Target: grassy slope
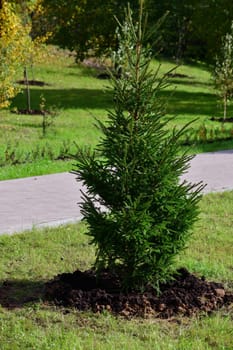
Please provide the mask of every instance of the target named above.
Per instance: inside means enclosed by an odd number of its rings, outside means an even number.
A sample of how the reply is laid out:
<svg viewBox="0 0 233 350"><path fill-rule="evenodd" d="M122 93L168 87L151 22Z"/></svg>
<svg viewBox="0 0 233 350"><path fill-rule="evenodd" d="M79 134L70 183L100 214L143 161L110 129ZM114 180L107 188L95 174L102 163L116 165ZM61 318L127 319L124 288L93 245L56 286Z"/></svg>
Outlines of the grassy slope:
<svg viewBox="0 0 233 350"><path fill-rule="evenodd" d="M227 310L222 310L210 316L202 316L190 319L184 318L178 318L171 321L161 320L149 320L137 319L129 321L121 318L116 318L108 314L101 315L86 313L81 313L74 310L66 310L43 304L39 299L25 304L25 300L32 297L40 298L43 282L51 278L58 273L74 271L77 267L83 269L89 268L94 259L94 249L89 246L85 231L85 224L77 224L52 229L34 230L30 232L12 236L0 236L0 268L1 284L5 280L11 281L11 288L8 292L7 300L16 301L22 304L16 308L9 310L4 306L0 307L0 349L7 350L29 349L44 350L58 349L63 350L78 349L109 350L113 349L136 350L150 349L159 350L207 350L211 349L222 350L231 350L233 335L233 310L232 306ZM233 288L233 246L232 229L233 191L220 194L206 195L201 202L201 217L194 229L193 238L188 249L177 259L177 265L186 266L189 270L205 276L210 280L221 281L229 288ZM0 291L0 303L4 298Z"/></svg>
<svg viewBox="0 0 233 350"><path fill-rule="evenodd" d="M80 145L95 146L98 141L100 135L94 126L95 118L106 120L107 116L107 110L112 107L111 94L107 88L109 81L97 79L95 70L75 65L72 58L68 56L56 55L44 60L45 63L36 65L30 77L50 84L43 87L31 87L32 108L39 108L41 93L45 97L47 106L56 106L59 111L59 115L53 127L49 128L46 136L42 137L41 123L42 119L40 116L29 116L12 114L7 110L0 111L0 156L4 154L6 145L10 143L17 153L24 153L37 148L50 148L57 154L65 141L71 148L71 152L75 152L74 142ZM217 106L216 98L211 83L210 74L206 68L200 65L185 65L177 68L176 73L186 74L187 78L170 78L171 86L161 92L161 96L168 102L168 114L177 116L174 123L179 127L194 119L198 120L192 125L194 129L205 123L207 127L218 124L207 120L214 115L220 115L221 111ZM0 180L5 179L36 175L70 170L73 162L51 162L48 158L23 165L0 167ZM233 148L233 141L211 145L202 145L192 149L192 152L200 152L215 149ZM11 107L26 108L25 93L16 96ZM162 61L161 75L173 67L173 63ZM154 61L153 68L159 65Z"/></svg>

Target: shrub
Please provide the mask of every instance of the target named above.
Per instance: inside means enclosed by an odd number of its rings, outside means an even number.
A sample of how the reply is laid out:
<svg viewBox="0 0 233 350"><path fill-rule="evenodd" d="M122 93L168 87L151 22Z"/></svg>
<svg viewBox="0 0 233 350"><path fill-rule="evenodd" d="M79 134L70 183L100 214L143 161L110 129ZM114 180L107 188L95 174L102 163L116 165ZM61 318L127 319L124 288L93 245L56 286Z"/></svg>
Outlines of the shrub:
<svg viewBox="0 0 233 350"><path fill-rule="evenodd" d="M114 67L121 70L120 78L116 71L112 75L114 110L109 112L109 118L106 125L98 121L98 126L104 135L95 151L79 148L76 158L77 162L75 173L78 180L83 181L87 189L86 195L83 192L82 213L89 226L88 234L97 248L95 267L98 272L106 268L121 276L123 289L145 288L148 283L158 288L160 283L168 280L171 275L174 258L181 250L185 248L192 224L196 220L198 211L197 205L200 198L201 184L194 185L184 182L180 183L179 178L187 168L191 157L185 154L177 155L180 150L179 141L186 130L168 132L166 127L169 120L165 116L163 106L157 97L158 93L166 84L166 79L158 80L158 71L154 74L150 69L151 54L148 48L142 46L145 35L141 8L138 25L133 23L130 9L127 10L125 24L119 24L119 49L114 55L115 62Z"/></svg>

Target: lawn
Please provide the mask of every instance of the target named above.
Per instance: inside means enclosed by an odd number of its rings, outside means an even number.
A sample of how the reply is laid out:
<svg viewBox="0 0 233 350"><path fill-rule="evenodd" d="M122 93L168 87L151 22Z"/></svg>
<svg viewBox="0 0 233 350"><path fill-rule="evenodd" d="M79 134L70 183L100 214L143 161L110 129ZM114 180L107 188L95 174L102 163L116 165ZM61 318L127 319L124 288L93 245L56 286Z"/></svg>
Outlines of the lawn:
<svg viewBox="0 0 233 350"><path fill-rule="evenodd" d="M29 70L29 78L45 82L47 86L31 86L31 101L32 109L38 109L42 99L45 98L45 108L55 108L58 116L54 120L54 124L47 128L46 136L42 134L42 116L20 115L11 112L12 109L17 110L26 108L26 94L23 90L13 101L10 109L0 110L0 180L72 170L72 160L66 158L67 154L74 154L76 149L75 143L82 146L94 147L98 142L100 134L94 125L96 118L106 121L108 112L112 107L112 98L108 80L97 79L99 71L92 67L76 64L73 57L66 52L54 51L44 58L43 63L39 63ZM177 116L170 124L171 127L175 125L179 128L188 122L196 119L187 135L188 140L195 139L196 143L191 142L190 152L200 152L221 149L233 148L233 140L207 143L206 138L219 138L231 136L233 127L227 123L224 127L219 123L208 120L213 116L221 116L221 109L218 103L211 79L210 71L203 64L182 65L172 72L173 76L168 79L170 85L160 92L160 96L167 104L167 116ZM174 66L173 62L163 61L161 61L160 77ZM158 67L158 61L153 61L152 70ZM229 106L229 113L233 110L232 106Z"/></svg>
<svg viewBox="0 0 233 350"><path fill-rule="evenodd" d="M186 318L177 317L170 320L146 319L137 318L130 321L120 317L115 317L110 314L96 314L61 308L42 302L43 284L57 274L64 272L72 272L78 268L82 270L88 269L94 261L94 248L89 245L84 222L57 228L46 228L42 230L35 230L11 236L4 235L0 237L0 305L0 348L4 350L33 349L40 350L49 350L53 349L66 350L130 349L179 350L207 350L211 349L222 350L231 350L233 345L233 305L226 309L219 310L211 315L200 315L196 317ZM200 219L195 225L193 235L188 248L176 261L177 266L185 266L192 272L211 280L223 282L226 288L233 289L233 242L232 229L233 191L217 194L205 195L200 203Z"/></svg>

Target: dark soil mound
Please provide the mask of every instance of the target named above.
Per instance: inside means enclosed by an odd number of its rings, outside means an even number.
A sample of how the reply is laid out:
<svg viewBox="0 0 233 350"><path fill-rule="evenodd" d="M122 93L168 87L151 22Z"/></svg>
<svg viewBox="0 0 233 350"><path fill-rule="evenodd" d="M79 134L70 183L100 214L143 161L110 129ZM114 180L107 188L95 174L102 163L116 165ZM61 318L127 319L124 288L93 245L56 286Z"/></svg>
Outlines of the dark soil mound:
<svg viewBox="0 0 233 350"><path fill-rule="evenodd" d="M42 81L34 80L28 80L28 82L27 82L24 80L18 80L17 83L23 85L39 86L41 86L50 85Z"/></svg>
<svg viewBox="0 0 233 350"><path fill-rule="evenodd" d="M222 284L213 282L208 282L203 278L199 278L190 273L185 269L180 269L172 282L169 284L162 286L160 296L156 293L155 289L148 287L144 293L133 291L126 293L120 292L120 281L117 275L110 274L107 270L103 272L97 277L93 270L82 272L78 270L73 273L66 273L59 275L53 280L47 283L45 287L45 299L54 301L57 305L74 307L80 310L91 310L94 312L101 312L105 310L127 317L137 316L141 316L145 317L150 316L164 318L169 318L178 314L186 316L190 316L202 311L208 313L233 302L233 293L226 292Z"/></svg>
<svg viewBox="0 0 233 350"><path fill-rule="evenodd" d="M168 73L167 76L173 78L191 78L191 77L185 74L177 73Z"/></svg>
<svg viewBox="0 0 233 350"><path fill-rule="evenodd" d="M233 117L229 117L228 119L228 117L225 119L221 117L211 117L210 119L211 121L215 121L223 123L233 123Z"/></svg>
<svg viewBox="0 0 233 350"><path fill-rule="evenodd" d="M20 109L15 111L16 110L11 111L11 113L14 113L20 115L46 115L44 114L48 115L52 113L49 111L43 111L35 109Z"/></svg>
<svg viewBox="0 0 233 350"><path fill-rule="evenodd" d="M111 78L110 74L106 72L103 72L97 75L98 80L99 79L104 79L102 80L109 79Z"/></svg>

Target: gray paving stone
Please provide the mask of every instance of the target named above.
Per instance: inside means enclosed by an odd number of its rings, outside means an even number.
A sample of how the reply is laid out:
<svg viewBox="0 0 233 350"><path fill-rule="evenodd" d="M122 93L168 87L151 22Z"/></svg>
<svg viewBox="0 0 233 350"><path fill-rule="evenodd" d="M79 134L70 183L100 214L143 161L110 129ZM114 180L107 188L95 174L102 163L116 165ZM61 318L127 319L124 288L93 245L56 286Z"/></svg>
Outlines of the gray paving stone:
<svg viewBox="0 0 233 350"><path fill-rule="evenodd" d="M185 178L192 183L202 181L207 185L202 193L219 192L233 189L233 150L227 150L225 151L211 152L199 154L191 161L190 166L188 173L183 176L183 180Z"/></svg>
<svg viewBox="0 0 233 350"><path fill-rule="evenodd" d="M30 229L33 227L52 226L81 220L80 208L78 204L81 199L81 184L75 180L75 174L65 173L51 175L39 176L13 180L0 181L0 234L6 233L10 234ZM181 178L195 183L201 181L207 184L203 192L205 193L229 190L233 189L233 150L199 154L191 161L189 171Z"/></svg>
<svg viewBox="0 0 233 350"><path fill-rule="evenodd" d="M81 216L78 204L80 200L80 183L76 182L75 175L68 173L60 173L51 175L39 176L13 180L0 181L0 233L12 233L30 229L34 226L38 227L46 225L52 226L61 223L76 221L80 220Z"/></svg>

